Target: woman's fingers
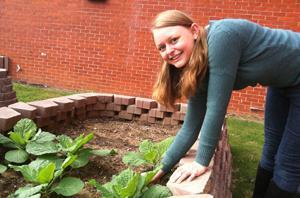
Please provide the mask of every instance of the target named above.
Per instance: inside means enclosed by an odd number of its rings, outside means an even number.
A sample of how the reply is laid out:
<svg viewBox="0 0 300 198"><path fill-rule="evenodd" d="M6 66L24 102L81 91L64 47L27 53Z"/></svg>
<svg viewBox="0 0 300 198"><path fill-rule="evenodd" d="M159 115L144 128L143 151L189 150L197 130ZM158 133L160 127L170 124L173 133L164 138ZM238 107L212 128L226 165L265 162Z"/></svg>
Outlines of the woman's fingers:
<svg viewBox="0 0 300 198"><path fill-rule="evenodd" d="M171 175L170 180L171 182L175 182L181 177L182 173L180 169L179 168Z"/></svg>
<svg viewBox="0 0 300 198"><path fill-rule="evenodd" d="M180 183L185 180L189 177L191 173L189 172L186 172L182 173L180 177L177 179L175 183Z"/></svg>
<svg viewBox="0 0 300 198"><path fill-rule="evenodd" d="M163 177L165 173L161 170L160 169L152 179L150 183L154 184L158 182L159 181L161 177Z"/></svg>
<svg viewBox="0 0 300 198"><path fill-rule="evenodd" d="M196 162L193 162L193 163L180 166L172 175L170 179L170 182L175 183L180 183L185 180L186 180L189 182L206 172L209 169L206 167L201 165Z"/></svg>

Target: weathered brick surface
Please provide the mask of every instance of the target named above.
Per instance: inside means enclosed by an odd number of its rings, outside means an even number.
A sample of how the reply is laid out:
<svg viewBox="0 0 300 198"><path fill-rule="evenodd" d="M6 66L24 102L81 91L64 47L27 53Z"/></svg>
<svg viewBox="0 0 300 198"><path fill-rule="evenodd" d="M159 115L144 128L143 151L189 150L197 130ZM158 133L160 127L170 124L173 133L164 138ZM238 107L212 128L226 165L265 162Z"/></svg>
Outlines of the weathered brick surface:
<svg viewBox="0 0 300 198"><path fill-rule="evenodd" d="M97 102L96 104L90 105L89 105L86 107L87 111L94 110L105 110L106 108L106 104L104 103Z"/></svg>
<svg viewBox="0 0 300 198"><path fill-rule="evenodd" d="M71 96L66 96L67 98L75 102L74 103L75 108L77 108L84 107L86 104L86 98L78 95L69 95Z"/></svg>
<svg viewBox="0 0 300 198"><path fill-rule="evenodd" d="M16 93L14 91L10 91L12 92L0 93L0 101L4 101L16 98Z"/></svg>
<svg viewBox="0 0 300 198"><path fill-rule="evenodd" d="M74 107L74 101L70 99L69 99L66 97L57 97L59 98L55 98L49 99L49 101L53 101L54 103L58 104L59 108L59 110L63 112L72 111Z"/></svg>
<svg viewBox="0 0 300 198"><path fill-rule="evenodd" d="M135 97L130 96L118 95L114 95L114 103L118 105L130 105L135 104Z"/></svg>
<svg viewBox="0 0 300 198"><path fill-rule="evenodd" d="M87 105L94 104L98 102L98 96L100 96L100 94L96 93L84 93L80 94L76 94L79 96L86 98L86 103Z"/></svg>
<svg viewBox="0 0 300 198"><path fill-rule="evenodd" d="M11 99L10 99L3 101L0 102L0 107L7 106L9 105L17 102L17 99L15 98Z"/></svg>
<svg viewBox="0 0 300 198"><path fill-rule="evenodd" d="M128 120L132 120L133 118L133 114L129 113L126 111L120 111L118 115L119 118Z"/></svg>
<svg viewBox="0 0 300 198"><path fill-rule="evenodd" d="M11 84L9 85L4 85L1 87L0 85L1 90L0 93L12 92L13 90L13 85Z"/></svg>
<svg viewBox="0 0 300 198"><path fill-rule="evenodd" d="M135 102L137 107L139 108L148 109L157 108L158 105L156 101L151 99L138 97L136 98L136 102Z"/></svg>
<svg viewBox="0 0 300 198"><path fill-rule="evenodd" d="M5 78L7 75L7 70L6 69L0 68L0 78Z"/></svg>
<svg viewBox="0 0 300 198"><path fill-rule="evenodd" d="M0 78L0 87L7 85L10 85L12 83L11 78L12 77L8 76L5 78Z"/></svg>
<svg viewBox="0 0 300 198"><path fill-rule="evenodd" d="M13 109L21 114L22 118L26 118L33 119L36 117L37 113L37 109L33 106L26 104L28 103L21 102L17 102L19 103L15 103L8 106L9 108Z"/></svg>
<svg viewBox="0 0 300 198"><path fill-rule="evenodd" d="M57 113L59 109L59 105L51 101L47 100L44 100L40 101L36 101L28 103L28 104L33 106L37 108L37 112L38 116L43 117L48 117L55 116Z"/></svg>
<svg viewBox="0 0 300 198"><path fill-rule="evenodd" d="M148 122L149 115L147 114L142 114L141 113L140 118L139 120L143 122Z"/></svg>
<svg viewBox="0 0 300 198"><path fill-rule="evenodd" d="M112 94L102 93L97 96L98 97L98 101L102 103L109 103L113 102L114 98L114 95Z"/></svg>
<svg viewBox="0 0 300 198"><path fill-rule="evenodd" d="M7 107L1 107L0 110L0 132L8 131L9 130L13 127L15 123L21 119L21 114L14 110Z"/></svg>
<svg viewBox="0 0 300 198"><path fill-rule="evenodd" d="M176 104L175 103L174 108L166 107L160 104L158 104L158 107L159 111L168 112L175 112L180 110L180 104Z"/></svg>
<svg viewBox="0 0 300 198"><path fill-rule="evenodd" d="M190 195L206 193L210 194L217 198L231 198L232 194L230 190L231 188L231 181L232 167L230 148L227 139L227 133L226 122L224 122L224 127L222 127L221 137L219 142L214 156L209 166L209 171L190 182L185 181L179 184L173 183L169 181L167 185L174 195L178 196L183 195ZM193 162L195 158L197 149L198 147L199 141L196 141L195 143L183 158L179 161L179 166Z"/></svg>
<svg viewBox="0 0 300 198"><path fill-rule="evenodd" d="M105 111L100 111L100 116L103 117L114 117L115 113L116 112L112 111L104 110Z"/></svg>
<svg viewBox="0 0 300 198"><path fill-rule="evenodd" d="M101 111L99 110L93 110L95 111L91 111L87 112L87 117L90 118L99 118L101 115Z"/></svg>
<svg viewBox="0 0 300 198"><path fill-rule="evenodd" d="M170 182L170 180L167 184L168 187L174 195L190 195L203 193L205 187L210 176L211 176L212 170L213 169L209 169L207 172L193 180L189 182L185 181L179 184Z"/></svg>

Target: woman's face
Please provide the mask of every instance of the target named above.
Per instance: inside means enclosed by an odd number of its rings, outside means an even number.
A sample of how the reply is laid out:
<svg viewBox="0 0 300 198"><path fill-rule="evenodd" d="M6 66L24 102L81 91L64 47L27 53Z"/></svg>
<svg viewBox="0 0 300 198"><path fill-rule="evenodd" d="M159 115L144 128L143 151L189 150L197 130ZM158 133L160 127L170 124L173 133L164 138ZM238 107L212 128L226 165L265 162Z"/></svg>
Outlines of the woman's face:
<svg viewBox="0 0 300 198"><path fill-rule="evenodd" d="M197 24L193 23L189 29L183 26L173 26L158 28L153 29L152 32L155 44L160 53L163 60L170 64L175 66L176 68L180 68L185 66L188 62L192 53L194 45L194 40L197 38L199 27Z"/></svg>

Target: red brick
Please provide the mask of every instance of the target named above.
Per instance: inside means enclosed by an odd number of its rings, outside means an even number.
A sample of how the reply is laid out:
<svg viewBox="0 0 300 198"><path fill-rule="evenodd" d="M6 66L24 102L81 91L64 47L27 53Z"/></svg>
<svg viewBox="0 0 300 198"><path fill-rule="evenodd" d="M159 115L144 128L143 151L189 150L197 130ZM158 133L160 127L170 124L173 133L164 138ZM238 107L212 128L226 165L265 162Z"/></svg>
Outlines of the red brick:
<svg viewBox="0 0 300 198"><path fill-rule="evenodd" d="M129 113L133 114L135 110L136 106L134 105L128 105L126 111Z"/></svg>
<svg viewBox="0 0 300 198"><path fill-rule="evenodd" d="M21 114L22 118L26 118L33 119L36 117L37 113L37 109L34 107L23 102L17 102L19 103L15 103L8 106L9 108L13 109Z"/></svg>
<svg viewBox="0 0 300 198"><path fill-rule="evenodd" d="M148 115L149 113L149 117L154 117L155 118L156 113L156 109L150 109Z"/></svg>
<svg viewBox="0 0 300 198"><path fill-rule="evenodd" d="M4 78L7 77L7 70L6 69L0 68L0 78Z"/></svg>
<svg viewBox="0 0 300 198"><path fill-rule="evenodd" d="M144 122L148 122L148 114L142 114L141 113L140 118L139 120Z"/></svg>
<svg viewBox="0 0 300 198"><path fill-rule="evenodd" d="M113 102L114 96L113 94L101 93L100 92L98 98L99 102L104 103L109 103Z"/></svg>
<svg viewBox="0 0 300 198"><path fill-rule="evenodd" d="M13 86L11 83L10 85L6 85L2 86L1 91L3 93L12 92L13 90Z"/></svg>
<svg viewBox="0 0 300 198"><path fill-rule="evenodd" d="M76 95L86 98L86 103L87 105L92 104L94 104L98 102L98 98L99 94L95 93L83 93L79 94Z"/></svg>
<svg viewBox="0 0 300 198"><path fill-rule="evenodd" d="M175 112L180 110L180 104L175 104L174 108L172 108L168 107L168 108L160 104L158 104L158 108L160 111L169 112Z"/></svg>
<svg viewBox="0 0 300 198"><path fill-rule="evenodd" d="M74 107L74 101L70 99L69 99L66 97L60 97L56 98L52 98L48 100L55 102L54 103L58 104L59 108L59 110L63 112L72 111Z"/></svg>
<svg viewBox="0 0 300 198"><path fill-rule="evenodd" d="M3 101L12 99L16 98L16 94L13 90L12 92L2 93L0 93L0 101Z"/></svg>
<svg viewBox="0 0 300 198"><path fill-rule="evenodd" d="M9 105L17 102L17 99L15 98L11 98L13 99L3 100L5 101L0 101L0 107L7 106Z"/></svg>
<svg viewBox="0 0 300 198"><path fill-rule="evenodd" d="M94 110L96 111L91 111L87 112L87 117L90 118L97 118L101 117L101 111L99 110Z"/></svg>
<svg viewBox="0 0 300 198"><path fill-rule="evenodd" d="M115 113L114 111L110 111L104 110L106 111L100 111L100 117L114 117Z"/></svg>
<svg viewBox="0 0 300 198"><path fill-rule="evenodd" d="M114 103L120 105L130 105L135 104L135 97L122 95L114 95Z"/></svg>
<svg viewBox="0 0 300 198"><path fill-rule="evenodd" d="M66 96L67 98L73 101L74 101L74 106L77 108L84 107L86 104L86 100L88 100L84 97L83 97L76 95L69 95L71 96Z"/></svg>
<svg viewBox="0 0 300 198"><path fill-rule="evenodd" d="M60 122L58 121L66 120L68 116L68 113L66 112L58 112L55 118L55 121Z"/></svg>
<svg viewBox="0 0 300 198"><path fill-rule="evenodd" d="M1 107L0 110L0 131L2 132L7 131L13 128L13 127L16 123L18 121L21 119L21 114L14 110L7 107Z"/></svg>
<svg viewBox="0 0 300 198"><path fill-rule="evenodd" d="M162 124L165 125L171 125L171 117L165 117L164 119L163 117L163 121Z"/></svg>
<svg viewBox="0 0 300 198"><path fill-rule="evenodd" d="M136 99L136 106L140 108L147 109L157 108L158 105L156 101L151 99L146 98L142 98L138 97Z"/></svg>
<svg viewBox="0 0 300 198"><path fill-rule="evenodd" d="M0 87L3 86L12 84L11 77L7 76L9 77L4 78L0 78Z"/></svg>
<svg viewBox="0 0 300 198"><path fill-rule="evenodd" d="M81 107L79 108L75 108L75 115L86 114L86 112L87 112L85 107Z"/></svg>
<svg viewBox="0 0 300 198"><path fill-rule="evenodd" d="M53 124L53 122L50 117L45 117L37 116L35 120L35 122L37 125L37 126L41 128L44 127L48 126Z"/></svg>
<svg viewBox="0 0 300 198"><path fill-rule="evenodd" d="M179 184L168 181L167 186L175 196L190 195L199 195L203 193L209 179L212 173L212 168L214 163L213 160L212 160L209 165L209 167L208 171L200 176L197 177L193 180L189 182L187 181L183 181L183 182ZM191 163L195 160L192 159L195 157L187 157L190 159L184 160L182 161L187 164L189 163Z"/></svg>
<svg viewBox="0 0 300 198"><path fill-rule="evenodd" d="M128 120L132 120L133 118L133 114L131 114L125 111L120 111L118 115L119 118Z"/></svg>
<svg viewBox="0 0 300 198"><path fill-rule="evenodd" d="M155 123L156 121L155 117L150 117L149 115L148 120L148 122L151 123Z"/></svg>
<svg viewBox="0 0 300 198"><path fill-rule="evenodd" d="M48 117L55 116L57 113L59 109L59 105L51 101L47 100L43 100L41 101L36 101L28 103L28 104L37 108L37 115L41 117Z"/></svg>
<svg viewBox="0 0 300 198"><path fill-rule="evenodd" d="M105 110L106 108L106 107L105 103L101 103L100 102L96 103L94 106L93 104L93 109L96 110Z"/></svg>
<svg viewBox="0 0 300 198"><path fill-rule="evenodd" d="M81 120L79 121L83 121L87 119L87 118L86 114L75 114L74 118L75 116L75 119Z"/></svg>

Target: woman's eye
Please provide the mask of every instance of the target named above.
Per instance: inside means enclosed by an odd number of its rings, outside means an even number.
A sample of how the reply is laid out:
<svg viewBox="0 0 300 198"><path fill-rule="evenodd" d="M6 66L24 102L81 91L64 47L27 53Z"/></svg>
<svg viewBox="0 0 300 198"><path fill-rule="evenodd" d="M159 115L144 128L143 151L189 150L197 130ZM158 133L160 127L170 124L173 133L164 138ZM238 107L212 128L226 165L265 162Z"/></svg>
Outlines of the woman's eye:
<svg viewBox="0 0 300 198"><path fill-rule="evenodd" d="M160 46L159 45L158 50L161 52L165 50L165 46Z"/></svg>
<svg viewBox="0 0 300 198"><path fill-rule="evenodd" d="M172 45L173 44L177 43L178 39L179 38L172 38L171 41Z"/></svg>

